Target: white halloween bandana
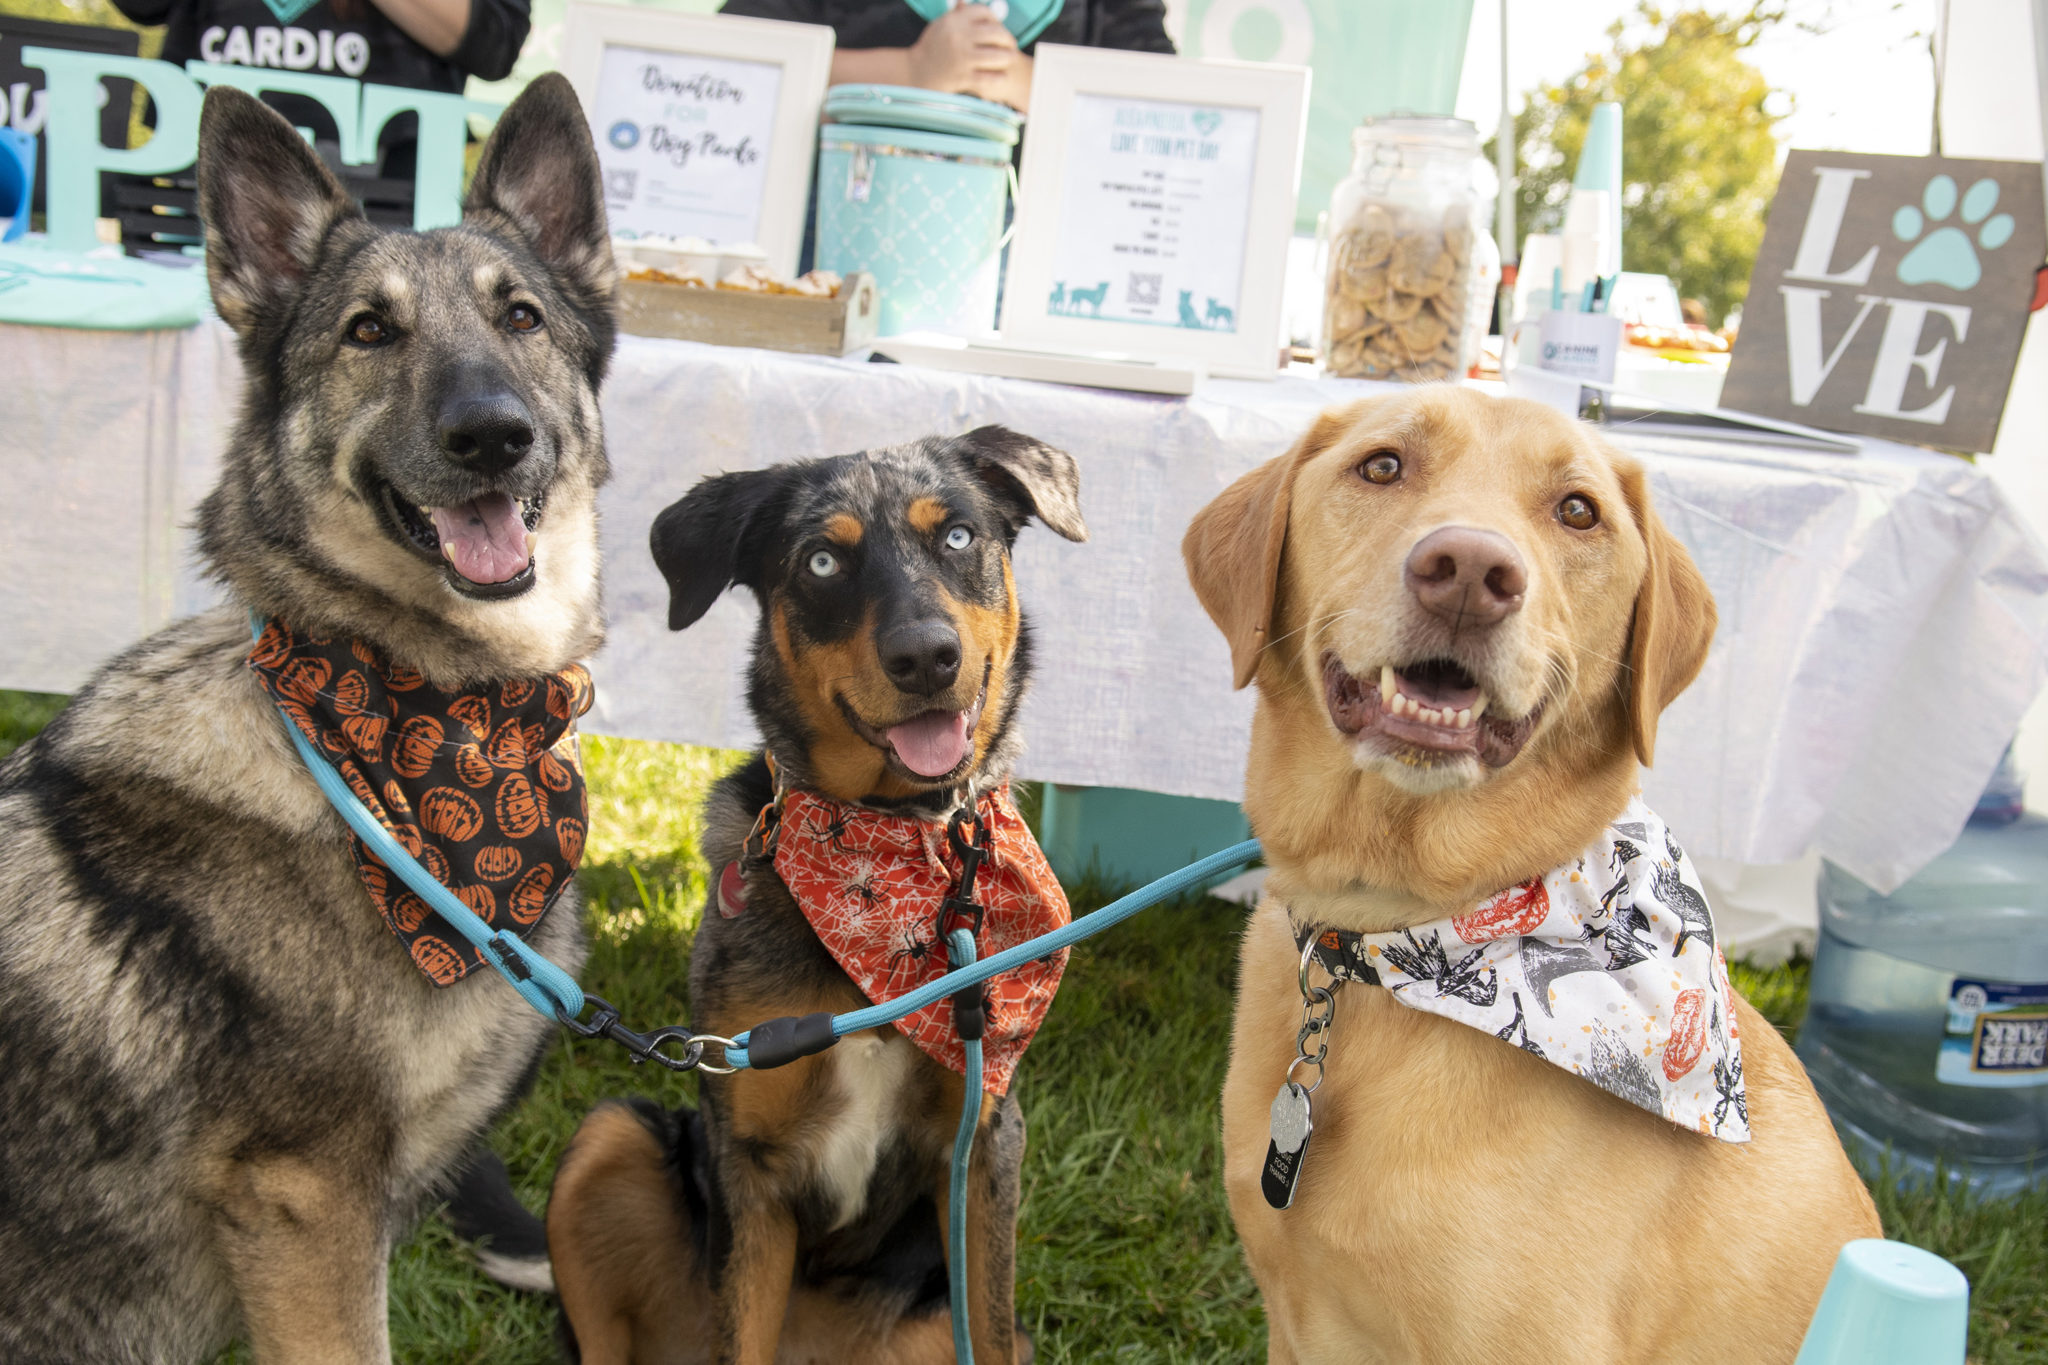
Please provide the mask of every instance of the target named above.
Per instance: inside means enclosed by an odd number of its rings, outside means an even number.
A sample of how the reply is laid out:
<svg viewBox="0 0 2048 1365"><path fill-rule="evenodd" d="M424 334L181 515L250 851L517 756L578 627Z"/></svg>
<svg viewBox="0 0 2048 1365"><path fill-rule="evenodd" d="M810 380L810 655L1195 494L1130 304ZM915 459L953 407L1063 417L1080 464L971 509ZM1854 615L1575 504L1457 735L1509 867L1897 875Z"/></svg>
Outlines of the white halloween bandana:
<svg viewBox="0 0 2048 1365"><path fill-rule="evenodd" d="M1502 891L1455 917L1389 933L1357 933L1294 923L1298 946L1315 937L1314 958L1334 977L1387 988L1400 1003L1486 1031L1681 1126L1737 1144L1750 1138L1732 990L1699 877L1662 821L1637 798L1581 855L1544 876Z"/></svg>

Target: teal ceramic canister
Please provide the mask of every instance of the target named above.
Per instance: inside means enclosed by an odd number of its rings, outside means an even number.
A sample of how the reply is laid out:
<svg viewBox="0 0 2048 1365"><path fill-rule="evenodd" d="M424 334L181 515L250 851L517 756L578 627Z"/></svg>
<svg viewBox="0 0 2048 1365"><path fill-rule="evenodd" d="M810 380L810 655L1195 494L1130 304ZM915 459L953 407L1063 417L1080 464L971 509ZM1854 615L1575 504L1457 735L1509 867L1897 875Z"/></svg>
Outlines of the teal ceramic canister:
<svg viewBox="0 0 2048 1365"><path fill-rule="evenodd" d="M1003 106L962 96L870 86L834 88L826 99L828 121L820 135L816 265L843 274L858 270L875 275L880 299L879 333L929 330L969 336L987 333L994 326L1007 196L1013 183L1010 157L1023 119Z"/></svg>

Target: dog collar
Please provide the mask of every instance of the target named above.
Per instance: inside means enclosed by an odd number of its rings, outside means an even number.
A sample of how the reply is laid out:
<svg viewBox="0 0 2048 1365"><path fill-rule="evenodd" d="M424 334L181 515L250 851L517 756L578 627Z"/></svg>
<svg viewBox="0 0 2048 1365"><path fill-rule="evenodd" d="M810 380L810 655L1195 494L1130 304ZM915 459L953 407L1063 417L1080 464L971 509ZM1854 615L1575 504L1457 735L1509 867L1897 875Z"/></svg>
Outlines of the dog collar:
<svg viewBox="0 0 2048 1365"><path fill-rule="evenodd" d="M964 863L948 837L948 823L874 810L799 788L781 793L779 815L772 804L755 829L772 848L772 864L821 942L871 1003L890 1001L944 974L948 968L944 932L953 927ZM1064 892L1004 786L981 796L972 807L978 846L985 848L973 887L979 957L986 957L1064 926L1071 918ZM987 1090L1006 1094L1015 1070L1051 1004L1068 955L1064 948L985 982L986 1025L982 1040ZM898 1021L895 1026L939 1063L965 1075L965 1056L948 1001L941 1000ZM721 870L716 896L721 914L731 917L745 911L744 885L738 863Z"/></svg>
<svg viewBox="0 0 2048 1365"><path fill-rule="evenodd" d="M1638 798L1576 858L1545 874L1491 896L1461 915L1393 932L1359 933L1292 921L1297 946L1336 978L1384 988L1401 1004L1482 1030L1688 1129L1738 1144L1750 1138L1734 997L1699 876L1662 821Z"/></svg>
<svg viewBox="0 0 2048 1365"><path fill-rule="evenodd" d="M400 845L492 928L527 936L574 878L588 830L586 794L574 737L574 720L589 709L595 690L580 664L537 679L516 679L458 692L443 691L361 642L298 634L271 619L253 646L246 663L271 698L342 776L355 796ZM437 986L452 985L484 962L478 950L444 923L351 833L350 851L369 896L418 969Z"/></svg>

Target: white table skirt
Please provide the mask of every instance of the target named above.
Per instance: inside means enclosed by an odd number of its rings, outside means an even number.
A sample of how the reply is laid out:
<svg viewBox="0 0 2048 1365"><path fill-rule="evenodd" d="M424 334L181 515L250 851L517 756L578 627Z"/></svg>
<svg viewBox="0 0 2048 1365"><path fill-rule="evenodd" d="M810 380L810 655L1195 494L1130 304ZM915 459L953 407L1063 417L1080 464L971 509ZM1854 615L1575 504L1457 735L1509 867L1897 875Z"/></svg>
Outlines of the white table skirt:
<svg viewBox="0 0 2048 1365"><path fill-rule="evenodd" d="M1185 584L1178 543L1193 513L1239 474L1287 447L1320 407L1374 390L1355 381L1208 382L1190 400L1160 398L670 341L624 338L603 401L615 475L603 498L609 643L596 663L596 732L735 747L754 741L741 693L752 600L734 593L681 636L664 629L666 593L644 546L653 515L707 474L1003 422L1075 453L1092 540L1076 546L1035 528L1019 540L1016 577L1039 643L1039 675L1024 717L1026 777L1233 800L1240 796L1251 695L1231 693L1225 647ZM1721 628L1704 674L1665 716L1646 793L1697 857L1780 865L1817 850L1881 888L1895 885L1948 845L2044 677L2048 636L2048 556L1992 482L1961 460L1879 442L1850 457L1624 427L1613 437L1648 463L1661 512L1698 560L1720 604ZM12 589L0 599L0 686L67 692L114 650L213 597L190 553L189 521L235 412L238 366L227 330L212 320L184 334L91 333L0 326L0 533Z"/></svg>

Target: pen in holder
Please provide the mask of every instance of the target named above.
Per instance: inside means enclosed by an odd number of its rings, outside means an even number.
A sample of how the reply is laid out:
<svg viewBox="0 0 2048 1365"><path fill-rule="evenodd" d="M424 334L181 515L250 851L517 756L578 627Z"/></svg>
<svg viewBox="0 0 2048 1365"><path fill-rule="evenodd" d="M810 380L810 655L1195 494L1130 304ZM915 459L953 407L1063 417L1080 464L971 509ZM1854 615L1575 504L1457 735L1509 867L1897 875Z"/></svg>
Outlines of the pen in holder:
<svg viewBox="0 0 2048 1365"><path fill-rule="evenodd" d="M23 236L28 226L34 191L36 160L36 142L34 137L9 127L0 127L0 242L11 242Z"/></svg>

